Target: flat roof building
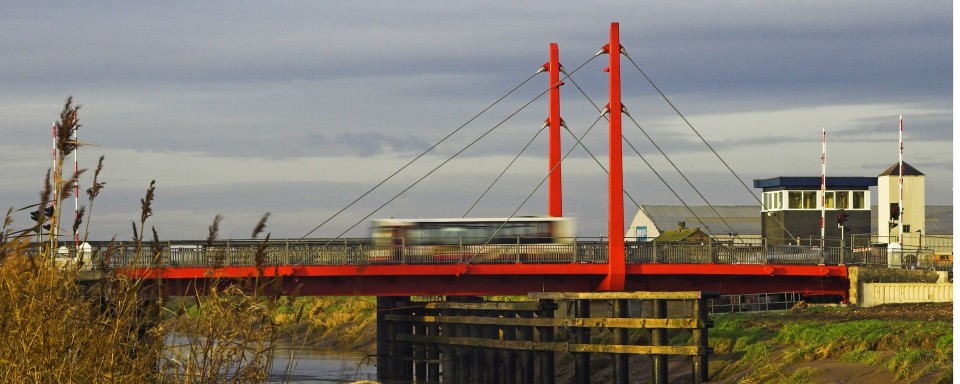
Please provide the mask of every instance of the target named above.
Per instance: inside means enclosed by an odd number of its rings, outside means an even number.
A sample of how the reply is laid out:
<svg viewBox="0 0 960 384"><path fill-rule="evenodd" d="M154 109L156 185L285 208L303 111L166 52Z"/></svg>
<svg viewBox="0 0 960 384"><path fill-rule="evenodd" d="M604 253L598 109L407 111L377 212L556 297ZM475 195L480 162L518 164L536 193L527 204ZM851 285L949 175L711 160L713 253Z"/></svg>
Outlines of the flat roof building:
<svg viewBox="0 0 960 384"><path fill-rule="evenodd" d="M840 246L841 240L851 234L870 234L872 221L870 187L878 185L877 177L825 177L823 194L821 194L821 177L780 177L754 180L754 188L762 188L761 225L761 236L767 240L768 244L788 244L821 237L821 218L824 232L825 246L832 247Z"/></svg>

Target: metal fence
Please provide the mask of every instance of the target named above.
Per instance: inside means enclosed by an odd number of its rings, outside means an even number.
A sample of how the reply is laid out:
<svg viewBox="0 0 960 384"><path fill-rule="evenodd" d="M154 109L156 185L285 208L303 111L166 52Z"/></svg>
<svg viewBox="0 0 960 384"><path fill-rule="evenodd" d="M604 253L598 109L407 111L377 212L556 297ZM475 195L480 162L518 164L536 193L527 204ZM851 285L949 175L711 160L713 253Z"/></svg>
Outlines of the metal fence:
<svg viewBox="0 0 960 384"><path fill-rule="evenodd" d="M790 309L799 302L803 300L802 294L794 292L787 292L783 293L769 293L753 294L731 295L723 295L718 298L709 300L709 308L711 313L729 313L780 310Z"/></svg>
<svg viewBox="0 0 960 384"><path fill-rule="evenodd" d="M256 266L259 253L261 265L325 265L438 264L468 263L475 264L606 263L608 258L608 242L596 239L580 239L548 244L525 244L518 240L515 244L460 245L373 245L369 239L305 240L287 240L279 239L264 244L256 241L184 242L146 243L139 250L133 243L91 243L91 259L84 264L109 267L128 266L148 267L154 266L191 267ZM776 245L760 242L751 244L742 242L668 243L627 241L625 245L626 262L630 264L708 264L794 264L817 265L863 265L952 271L952 248L947 253L941 240L925 237L926 245L888 250L885 244L841 248L791 244ZM59 247L56 259L76 258L76 249L70 244Z"/></svg>

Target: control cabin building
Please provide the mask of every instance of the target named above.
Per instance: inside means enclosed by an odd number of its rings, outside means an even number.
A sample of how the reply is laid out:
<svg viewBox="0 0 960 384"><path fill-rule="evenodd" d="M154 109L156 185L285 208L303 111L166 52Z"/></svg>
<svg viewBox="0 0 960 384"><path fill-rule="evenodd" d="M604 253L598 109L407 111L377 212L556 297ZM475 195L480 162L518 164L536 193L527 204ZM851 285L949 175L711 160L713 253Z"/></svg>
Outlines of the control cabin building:
<svg viewBox="0 0 960 384"><path fill-rule="evenodd" d="M919 247L919 234L925 233L931 234L926 227L925 196L925 175L904 161L903 166L902 199L904 208L900 210L901 186L899 182L900 170L899 163L894 164L878 176L878 218L877 233L880 241L886 243L901 242L904 247ZM902 230L903 239L898 240Z"/></svg>
<svg viewBox="0 0 960 384"><path fill-rule="evenodd" d="M826 177L825 186L825 195L821 200L821 177L776 177L767 179L754 179L754 188L762 188L761 227L761 235L770 245L787 244L795 244L799 241L804 244L817 245L820 239L821 201L825 210L825 247L840 247L842 237L848 238L852 234L871 234L871 199L869 187L877 186L878 180L872 177ZM842 230L838 223L840 214L846 215Z"/></svg>

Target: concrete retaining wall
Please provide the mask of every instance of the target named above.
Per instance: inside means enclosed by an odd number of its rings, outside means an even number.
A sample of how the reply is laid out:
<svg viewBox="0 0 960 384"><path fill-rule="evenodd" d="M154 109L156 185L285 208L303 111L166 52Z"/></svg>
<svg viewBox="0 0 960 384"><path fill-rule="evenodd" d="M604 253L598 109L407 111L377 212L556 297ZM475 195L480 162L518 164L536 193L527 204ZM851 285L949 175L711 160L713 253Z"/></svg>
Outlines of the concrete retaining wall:
<svg viewBox="0 0 960 384"><path fill-rule="evenodd" d="M894 269L872 267L852 266L848 268L848 276L850 281L849 296L850 305L863 306L865 297L863 290L865 285L875 283L931 283L946 282L941 280L944 277L934 271L922 270Z"/></svg>
<svg viewBox="0 0 960 384"><path fill-rule="evenodd" d="M885 304L904 303L916 303L949 302L953 301L953 283L866 283L861 285L861 296L862 302L858 304L863 307L868 307Z"/></svg>

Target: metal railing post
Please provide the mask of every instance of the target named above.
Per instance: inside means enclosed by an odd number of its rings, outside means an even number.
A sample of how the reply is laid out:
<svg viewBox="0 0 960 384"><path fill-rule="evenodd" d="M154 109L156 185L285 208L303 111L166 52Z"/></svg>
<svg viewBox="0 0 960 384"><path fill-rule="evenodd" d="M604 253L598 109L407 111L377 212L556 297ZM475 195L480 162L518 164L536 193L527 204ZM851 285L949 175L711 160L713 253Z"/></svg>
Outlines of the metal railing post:
<svg viewBox="0 0 960 384"><path fill-rule="evenodd" d="M521 255L520 248L520 238L518 235L516 238L516 248L515 253L517 262L519 263L520 259L520 253Z"/></svg>

